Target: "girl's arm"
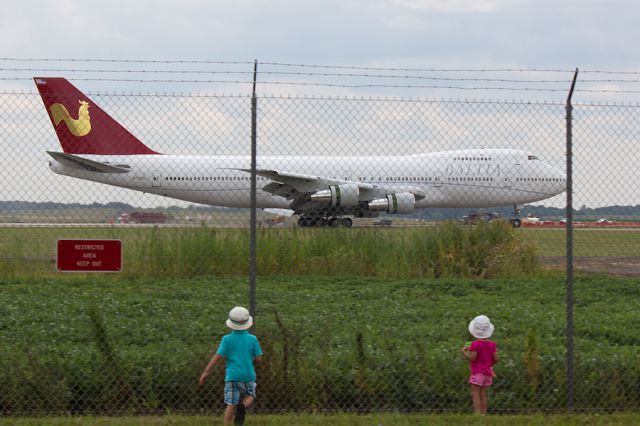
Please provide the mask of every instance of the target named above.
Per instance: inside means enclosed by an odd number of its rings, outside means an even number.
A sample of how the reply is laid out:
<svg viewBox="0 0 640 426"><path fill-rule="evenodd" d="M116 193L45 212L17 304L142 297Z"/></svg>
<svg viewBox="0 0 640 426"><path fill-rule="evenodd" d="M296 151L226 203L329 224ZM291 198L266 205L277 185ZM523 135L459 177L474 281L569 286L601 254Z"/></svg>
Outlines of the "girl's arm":
<svg viewBox="0 0 640 426"><path fill-rule="evenodd" d="M493 362L494 360L493 364L494 364L498 363L499 359L499 354L497 350L496 351L495 353L494 351L493 358Z"/></svg>
<svg viewBox="0 0 640 426"><path fill-rule="evenodd" d="M462 348L462 353L465 358L470 361L475 361L475 360L477 357L477 352L469 350L469 347L466 347L466 346Z"/></svg>

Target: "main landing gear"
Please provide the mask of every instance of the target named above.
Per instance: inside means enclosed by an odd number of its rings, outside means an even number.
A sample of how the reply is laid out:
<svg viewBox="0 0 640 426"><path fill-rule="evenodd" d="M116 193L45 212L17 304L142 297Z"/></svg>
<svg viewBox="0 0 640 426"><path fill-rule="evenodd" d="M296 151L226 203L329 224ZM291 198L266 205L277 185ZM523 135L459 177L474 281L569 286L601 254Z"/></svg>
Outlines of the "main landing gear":
<svg viewBox="0 0 640 426"><path fill-rule="evenodd" d="M353 224L353 219L346 217L343 218L339 217L330 217L310 216L301 216L298 220L298 225L301 227L340 227L338 226L347 227L351 227Z"/></svg>
<svg viewBox="0 0 640 426"><path fill-rule="evenodd" d="M520 216L521 206L514 205L514 216L510 221L513 227L514 228L518 228L521 226L522 222L520 218Z"/></svg>

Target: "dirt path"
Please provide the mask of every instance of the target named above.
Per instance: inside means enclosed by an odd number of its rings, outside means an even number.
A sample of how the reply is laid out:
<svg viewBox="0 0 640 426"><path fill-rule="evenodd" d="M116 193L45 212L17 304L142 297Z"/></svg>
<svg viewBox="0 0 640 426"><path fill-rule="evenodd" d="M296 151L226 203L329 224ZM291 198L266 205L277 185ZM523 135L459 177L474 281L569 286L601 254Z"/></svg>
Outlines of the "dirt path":
<svg viewBox="0 0 640 426"><path fill-rule="evenodd" d="M574 257L574 270L586 272L604 272L613 275L636 277L640 277L640 257L636 256L596 256L592 257ZM566 269L566 257L562 256L542 256L540 259L543 266L552 269Z"/></svg>

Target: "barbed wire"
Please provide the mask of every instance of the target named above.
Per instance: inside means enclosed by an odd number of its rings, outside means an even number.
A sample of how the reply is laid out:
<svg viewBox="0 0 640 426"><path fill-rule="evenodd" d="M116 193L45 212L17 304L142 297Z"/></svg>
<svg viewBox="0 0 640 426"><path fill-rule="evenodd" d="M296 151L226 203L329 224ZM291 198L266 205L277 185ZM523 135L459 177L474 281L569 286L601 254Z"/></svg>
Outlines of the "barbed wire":
<svg viewBox="0 0 640 426"><path fill-rule="evenodd" d="M272 75L332 77L365 78L413 79L420 80L447 81L484 82L513 83L549 84L566 83L570 83L571 79L555 80L510 79L500 78L471 78L449 77L441 77L410 75L377 74L331 73L299 72L272 71L261 71L259 75ZM83 69L61 68L0 68L0 72L53 72L76 73L95 73L104 74L108 73L123 74L210 74L241 75L253 75L253 71L226 71L204 70L131 70ZM595 83L640 83L639 79L581 79L580 82Z"/></svg>
<svg viewBox="0 0 640 426"><path fill-rule="evenodd" d="M0 61L31 62L87 62L110 63L142 63L146 64L155 63L188 64L218 64L241 65L253 65L255 61L222 61L200 60L143 60L121 59L100 59L78 58L22 58L0 57Z"/></svg>
<svg viewBox="0 0 640 426"><path fill-rule="evenodd" d="M413 67L388 67L366 66L307 64L280 62L257 61L258 65L269 66L333 69L368 70L386 71L446 72L528 72L551 73L573 73L576 69L548 68L514 68L435 68ZM0 57L0 62L67 62L124 63L133 64L137 63L144 64L200 64L253 65L256 61L188 60L174 60L152 59L148 60L138 59L100 58L34 58ZM622 74L633 75L640 75L640 71L620 70L581 69L580 73Z"/></svg>
<svg viewBox="0 0 640 426"><path fill-rule="evenodd" d="M334 65L304 64L273 62L262 62L258 61L258 65L265 66L295 67L308 68L337 69L365 70L386 71L400 71L407 72L411 71L420 72L564 72L571 73L575 70L553 69L517 68L470 69L425 68L407 67L384 67L362 66ZM150 64L154 63L163 64L216 64L239 65L253 65L255 61L222 61L200 60L146 60L124 59L101 59L79 58L28 58L0 57L0 61L31 62L80 62L113 63L127 63L131 64L135 63Z"/></svg>
<svg viewBox="0 0 640 426"><path fill-rule="evenodd" d="M364 70L385 71L421 72L564 72L571 73L575 70L551 69L537 69L515 68L495 68L477 69L473 68L469 69L459 68L420 68L406 67L402 68L394 67L351 66L345 65L328 65L302 64L271 62L259 62L260 65L312 68Z"/></svg>
<svg viewBox="0 0 640 426"><path fill-rule="evenodd" d="M395 89L433 89L456 90L465 90L478 91L485 90L531 92L567 92L566 88L505 87L495 86L468 86L416 85L408 84L404 85L396 84L350 84L307 82L281 81L273 81L266 80L260 81L260 85L290 86L343 88L360 89L364 88ZM143 83L212 84L252 84L253 80L216 80L194 79L138 79L116 78L86 78L80 77L73 80L76 81L97 81L110 82ZM575 89L576 92L589 93L603 93L630 94L640 93L640 90L596 89ZM0 77L0 81L30 81L33 77Z"/></svg>
<svg viewBox="0 0 640 426"><path fill-rule="evenodd" d="M571 81L570 79L562 80L543 80L521 79L487 78L436 77L430 76L389 74L343 73L292 72L282 71L261 71L259 75L267 75L308 76L362 78L414 79L419 80L454 81L490 82L511 83L567 83ZM253 71L225 71L203 70L129 70L85 69L53 68L0 68L0 71L13 72L57 72L74 73L78 72L89 73L127 73L134 74L138 73L145 74L226 74L253 75Z"/></svg>
<svg viewBox="0 0 640 426"><path fill-rule="evenodd" d="M569 74L576 70L545 68L421 68L307 64L276 62L256 62L261 68L258 73L259 84L263 86L286 86L351 89L423 89L438 90L566 93L570 79L569 75L564 78L545 78L544 74L558 73ZM146 64L146 69L107 68L29 67L17 67L5 66L0 69L5 74L0 81L28 81L33 77L8 77L5 73L43 73L84 74L88 75L72 79L79 81L115 82L151 84L218 84L241 85L252 84L253 69L174 69L153 69L149 64L237 66L255 65L254 61L169 60L62 58L25 58L1 57L0 62L59 63ZM581 75L587 74L612 76L607 78L588 78L578 80L581 85L611 84L615 87L577 87L576 92L595 94L636 94L640 91L626 85L640 83L640 78L615 78L615 76L639 76L640 71L594 70L580 70ZM214 78L146 78L92 77L91 74L125 74L129 76L158 75L175 75L246 76L247 78L218 79ZM540 73L542 78L514 78L487 75L493 73ZM482 77L454 75L457 73L479 73ZM346 80L359 79L363 81L351 82ZM295 77L292 80L277 77ZM421 82L434 82L434 84L421 84ZM402 80L402 85L392 80ZM298 77L303 81L294 81ZM438 73L445 75L428 75Z"/></svg>

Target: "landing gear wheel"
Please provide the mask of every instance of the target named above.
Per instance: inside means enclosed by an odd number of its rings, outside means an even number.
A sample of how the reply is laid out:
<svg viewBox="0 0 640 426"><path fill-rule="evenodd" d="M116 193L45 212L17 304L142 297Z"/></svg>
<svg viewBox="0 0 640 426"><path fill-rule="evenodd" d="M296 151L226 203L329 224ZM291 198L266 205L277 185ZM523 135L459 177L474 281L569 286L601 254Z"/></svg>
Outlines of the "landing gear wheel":
<svg viewBox="0 0 640 426"><path fill-rule="evenodd" d="M514 213L513 211L514 216L511 220L511 221L513 228L518 228L520 227L522 223L519 217L520 215L521 207L523 206L514 205Z"/></svg>
<svg viewBox="0 0 640 426"><path fill-rule="evenodd" d="M344 227L350 228L351 227L353 223L352 219L348 218L342 218L341 221L341 225Z"/></svg>
<svg viewBox="0 0 640 426"><path fill-rule="evenodd" d="M303 216L298 219L298 226L303 227L308 227L312 225L311 219L310 218L306 216Z"/></svg>

